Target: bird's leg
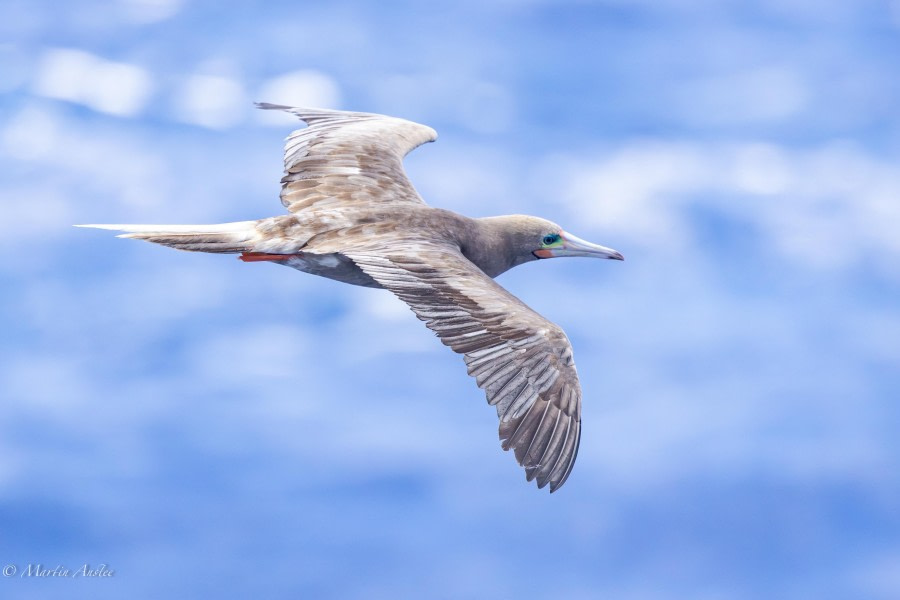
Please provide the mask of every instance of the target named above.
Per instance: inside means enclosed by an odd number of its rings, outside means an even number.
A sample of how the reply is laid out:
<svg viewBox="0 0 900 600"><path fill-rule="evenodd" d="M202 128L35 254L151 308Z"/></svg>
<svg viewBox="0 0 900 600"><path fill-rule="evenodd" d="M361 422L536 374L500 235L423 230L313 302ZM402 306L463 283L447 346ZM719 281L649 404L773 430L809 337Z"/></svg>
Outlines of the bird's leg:
<svg viewBox="0 0 900 600"><path fill-rule="evenodd" d="M243 252L239 257L239 259L245 262L249 262L270 261L274 262L285 261L295 256L291 254L275 254L260 252Z"/></svg>

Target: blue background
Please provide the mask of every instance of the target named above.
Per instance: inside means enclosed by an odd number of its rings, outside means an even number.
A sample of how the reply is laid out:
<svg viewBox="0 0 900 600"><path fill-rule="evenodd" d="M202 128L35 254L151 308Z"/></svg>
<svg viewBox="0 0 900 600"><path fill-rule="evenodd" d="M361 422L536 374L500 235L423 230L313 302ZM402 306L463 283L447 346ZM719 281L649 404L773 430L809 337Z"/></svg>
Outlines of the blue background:
<svg viewBox="0 0 900 600"><path fill-rule="evenodd" d="M108 579L9 577L0 581L3 598L309 597L314 598L440 597L615 598L900 598L900 70L900 3L869 0L676 0L254 3L179 0L75 1L4 0L0 7L0 328L0 560L4 565L114 569ZM75 223L213 223L280 215L281 141L297 123L254 110L253 100L381 112L426 122L442 136L407 159L409 176L430 204L475 216L520 212L551 218L579 236L623 251L626 263L566 260L528 264L500 277L502 284L570 333L584 389L583 435L578 462L566 486L552 496L534 487L496 441L496 416L455 357L391 295L224 256L182 253L70 226Z"/></svg>

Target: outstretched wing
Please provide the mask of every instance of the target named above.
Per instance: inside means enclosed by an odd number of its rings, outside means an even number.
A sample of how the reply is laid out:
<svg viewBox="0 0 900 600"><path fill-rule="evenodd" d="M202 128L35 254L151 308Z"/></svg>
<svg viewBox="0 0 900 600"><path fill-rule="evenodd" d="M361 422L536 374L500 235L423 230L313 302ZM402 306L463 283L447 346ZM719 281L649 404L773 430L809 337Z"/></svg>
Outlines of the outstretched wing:
<svg viewBox="0 0 900 600"><path fill-rule="evenodd" d="M569 340L560 328L534 311L487 276L455 248L428 241L379 245L378 249L343 250L361 269L408 304L420 319L439 336L443 343L464 356L469 372L486 392L488 403L495 406L500 420L499 432L503 450L513 449L517 460L525 469L527 480L537 479L538 488L549 484L552 493L566 481L574 464L580 440L581 416L581 392Z"/></svg>
<svg viewBox="0 0 900 600"><path fill-rule="evenodd" d="M402 166L403 157L421 144L435 140L438 134L429 127L401 119L374 114L290 107L258 102L258 108L283 110L295 115L308 124L306 128L295 131L287 138L284 158L285 174L282 180L281 201L293 213L310 208L325 209L357 205L371 207L376 203L404 203L425 204L407 178Z"/></svg>

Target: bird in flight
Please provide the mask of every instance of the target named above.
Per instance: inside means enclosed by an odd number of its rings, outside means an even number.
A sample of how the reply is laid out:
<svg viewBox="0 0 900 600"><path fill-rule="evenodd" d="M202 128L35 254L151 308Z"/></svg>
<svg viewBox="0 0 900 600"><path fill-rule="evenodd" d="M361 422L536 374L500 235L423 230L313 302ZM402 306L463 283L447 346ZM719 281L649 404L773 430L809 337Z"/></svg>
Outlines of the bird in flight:
<svg viewBox="0 0 900 600"><path fill-rule="evenodd" d="M245 262L271 262L354 285L387 289L401 299L450 348L463 356L469 372L499 416L499 436L504 450L513 450L518 463L525 468L527 480L555 492L568 478L577 454L581 432L581 391L570 342L561 328L543 317L495 282L494 277L525 262L556 257L577 256L623 260L620 252L582 240L546 219L523 215L471 218L427 205L408 180L402 166L403 157L417 147L438 137L432 128L405 120L376 114L290 107L260 102L260 109L288 111L308 125L290 134L285 147L281 199L289 214L257 220L211 225L82 225L125 232L120 237L140 239L187 251L237 254Z"/></svg>

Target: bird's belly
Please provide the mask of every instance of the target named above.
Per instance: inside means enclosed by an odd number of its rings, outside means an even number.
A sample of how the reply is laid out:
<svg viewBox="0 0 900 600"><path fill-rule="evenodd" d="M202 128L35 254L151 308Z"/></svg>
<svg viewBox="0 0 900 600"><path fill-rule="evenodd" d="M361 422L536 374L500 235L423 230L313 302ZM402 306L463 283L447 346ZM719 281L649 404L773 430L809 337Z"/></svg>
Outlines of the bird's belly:
<svg viewBox="0 0 900 600"><path fill-rule="evenodd" d="M383 288L374 279L362 271L358 266L345 256L337 253L321 254L303 253L294 256L285 262L286 265L301 271L354 285L376 288Z"/></svg>

